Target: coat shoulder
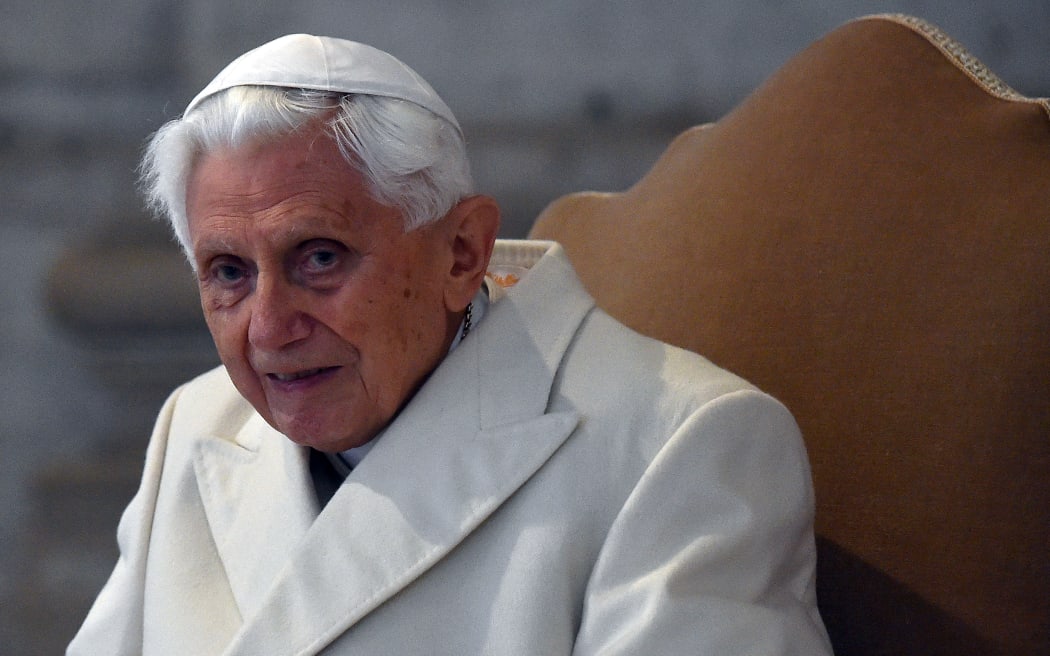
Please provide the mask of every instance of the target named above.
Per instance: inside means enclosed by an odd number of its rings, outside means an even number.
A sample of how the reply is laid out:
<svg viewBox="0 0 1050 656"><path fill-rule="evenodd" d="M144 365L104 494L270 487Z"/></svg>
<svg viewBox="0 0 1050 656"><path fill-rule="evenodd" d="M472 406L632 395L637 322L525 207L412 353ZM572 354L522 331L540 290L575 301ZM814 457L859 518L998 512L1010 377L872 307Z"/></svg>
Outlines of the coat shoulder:
<svg viewBox="0 0 1050 656"><path fill-rule="evenodd" d="M586 319L563 360L551 399L551 409L571 409L584 417L584 433L598 433L606 446L623 439L625 444L634 444L638 451L652 457L678 429L696 414L730 399L741 421L746 417L764 416L778 424L797 441L797 429L789 411L778 401L741 377L720 367L698 354L640 335L596 308Z"/></svg>
<svg viewBox="0 0 1050 656"><path fill-rule="evenodd" d="M622 324L599 309L595 309L581 327L573 346L564 363L567 368L578 367L589 371L590 384L608 394L620 389L635 396L671 398L697 406L727 394L743 391L760 392L754 385L737 375L720 367L701 355L654 339L638 333Z"/></svg>

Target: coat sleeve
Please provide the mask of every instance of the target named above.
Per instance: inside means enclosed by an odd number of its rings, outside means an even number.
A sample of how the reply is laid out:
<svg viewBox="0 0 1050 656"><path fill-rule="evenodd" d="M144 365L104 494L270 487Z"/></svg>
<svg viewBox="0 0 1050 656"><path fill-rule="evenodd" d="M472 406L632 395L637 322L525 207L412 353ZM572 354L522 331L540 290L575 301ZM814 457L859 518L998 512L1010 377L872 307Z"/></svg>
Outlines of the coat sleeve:
<svg viewBox="0 0 1050 656"><path fill-rule="evenodd" d="M580 628L574 650L576 656L626 654L691 654L771 656L831 654L831 648L816 607L812 487L808 462L797 426L787 410L772 398L753 390L730 393L705 404L684 421L655 457L615 519L589 581Z"/></svg>
<svg viewBox="0 0 1050 656"><path fill-rule="evenodd" d="M117 529L117 539L120 555L113 572L94 603L81 627L67 649L67 656L122 655L142 654L143 636L143 605L146 562L171 421L179 389L166 402L158 418L147 449L144 470L139 489L123 513Z"/></svg>

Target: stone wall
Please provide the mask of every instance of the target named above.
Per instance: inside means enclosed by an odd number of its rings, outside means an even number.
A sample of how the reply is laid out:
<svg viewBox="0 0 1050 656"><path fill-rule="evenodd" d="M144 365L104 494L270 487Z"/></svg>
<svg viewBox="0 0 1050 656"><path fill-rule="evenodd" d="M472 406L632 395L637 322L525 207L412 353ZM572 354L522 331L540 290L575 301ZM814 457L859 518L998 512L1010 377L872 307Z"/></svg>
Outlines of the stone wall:
<svg viewBox="0 0 1050 656"><path fill-rule="evenodd" d="M638 179L678 130L722 115L794 52L848 18L876 11L902 11L927 18L954 35L1020 92L1049 95L1050 3L1040 0L865 2L860 0L738 1L567 0L417 0L413 2L309 0L300 3L187 0L105 0L97 2L5 0L0 11L0 323L5 340L0 359L8 383L0 409L0 650L7 654L52 653L67 641L112 563L116 516L133 489L152 416L169 387L215 361L198 319L179 323L193 307L193 286L163 228L145 218L134 188L136 158L144 138L180 108L231 57L277 35L300 30L360 39L395 53L428 78L456 111L465 127L479 187L504 203L504 236L521 236L547 201L572 190L620 190Z"/></svg>

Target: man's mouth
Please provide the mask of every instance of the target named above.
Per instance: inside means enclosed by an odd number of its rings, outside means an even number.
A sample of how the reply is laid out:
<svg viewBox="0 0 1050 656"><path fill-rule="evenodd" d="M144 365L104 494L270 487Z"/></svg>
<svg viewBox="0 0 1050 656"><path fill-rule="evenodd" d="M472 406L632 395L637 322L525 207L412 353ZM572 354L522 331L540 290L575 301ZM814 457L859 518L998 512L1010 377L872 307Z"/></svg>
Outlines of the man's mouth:
<svg viewBox="0 0 1050 656"><path fill-rule="evenodd" d="M322 367L290 373L271 373L267 376L279 382L291 382L314 376L334 369L337 367Z"/></svg>

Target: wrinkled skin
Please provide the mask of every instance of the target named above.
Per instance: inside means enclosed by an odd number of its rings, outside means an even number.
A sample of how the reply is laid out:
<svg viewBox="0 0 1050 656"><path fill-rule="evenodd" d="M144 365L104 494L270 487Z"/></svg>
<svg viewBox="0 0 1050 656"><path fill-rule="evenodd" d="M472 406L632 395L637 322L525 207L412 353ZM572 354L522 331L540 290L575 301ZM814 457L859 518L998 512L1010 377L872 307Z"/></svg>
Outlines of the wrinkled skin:
<svg viewBox="0 0 1050 656"><path fill-rule="evenodd" d="M394 417L447 352L466 306L481 283L498 223L498 210L489 198L478 196L464 200L440 220L405 233L400 212L371 199L361 175L345 162L333 141L318 130L309 130L279 139L206 154L197 161L187 186L187 215L203 310L220 356L238 390L271 425L297 443L332 453L366 443Z"/></svg>

